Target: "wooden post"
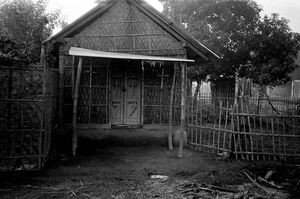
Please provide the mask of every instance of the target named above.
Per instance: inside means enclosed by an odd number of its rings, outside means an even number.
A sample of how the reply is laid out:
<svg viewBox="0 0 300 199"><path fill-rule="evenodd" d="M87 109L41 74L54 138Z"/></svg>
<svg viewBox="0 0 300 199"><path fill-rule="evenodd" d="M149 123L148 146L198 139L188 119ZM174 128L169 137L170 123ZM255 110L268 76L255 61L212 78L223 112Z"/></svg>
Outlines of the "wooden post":
<svg viewBox="0 0 300 199"><path fill-rule="evenodd" d="M45 143L46 135L51 132L46 132L47 129L46 126L45 122L47 121L46 118L46 117L50 117L47 112L48 107L47 106L47 99L46 95L48 94L47 91L47 79L50 71L47 71L47 67L45 57L45 49L43 45L41 48L41 53L40 62L43 68L43 103L41 112L40 123L40 127L39 146L39 155L38 162L39 168L41 168L43 163L42 164L43 152L43 141L45 145ZM22 127L23 129L23 125L22 123ZM49 125L51 124L46 124Z"/></svg>
<svg viewBox="0 0 300 199"><path fill-rule="evenodd" d="M64 92L64 55L60 54L59 57L59 88L58 105L58 113L60 128L62 128L63 124L63 114L64 104L63 100Z"/></svg>
<svg viewBox="0 0 300 199"><path fill-rule="evenodd" d="M77 71L76 81L75 84L75 88L73 110L73 120L72 125L73 129L72 140L72 153L74 157L76 156L77 142L77 108L79 92L80 81L82 66L82 57L80 57L79 60Z"/></svg>
<svg viewBox="0 0 300 199"><path fill-rule="evenodd" d="M185 96L186 90L186 67L187 67L186 63L181 63L181 122L180 135L179 150L178 157L181 158L183 157L183 137L185 129L186 109L185 111L186 99L186 94Z"/></svg>
<svg viewBox="0 0 300 199"><path fill-rule="evenodd" d="M175 89L176 79L177 67L177 63L175 63L174 66L174 71L172 84L170 98L169 116L169 129L168 138L169 150L173 150L173 145L172 141L173 133L173 107L174 97Z"/></svg>
<svg viewBox="0 0 300 199"><path fill-rule="evenodd" d="M110 89L111 91L110 86L110 70L111 60L107 60L107 68L106 66L107 71L105 72L107 72L106 77L106 119L107 129L110 129L111 128L110 121L110 113L111 115L110 110L111 109L110 102L111 100Z"/></svg>
<svg viewBox="0 0 300 199"><path fill-rule="evenodd" d="M144 64L142 64L141 77L142 75L141 84L141 107L140 105L141 109L141 127L145 126L144 125L144 109L145 107L144 105L145 101L144 103L145 89L145 76L144 78L145 73L144 70L145 72Z"/></svg>

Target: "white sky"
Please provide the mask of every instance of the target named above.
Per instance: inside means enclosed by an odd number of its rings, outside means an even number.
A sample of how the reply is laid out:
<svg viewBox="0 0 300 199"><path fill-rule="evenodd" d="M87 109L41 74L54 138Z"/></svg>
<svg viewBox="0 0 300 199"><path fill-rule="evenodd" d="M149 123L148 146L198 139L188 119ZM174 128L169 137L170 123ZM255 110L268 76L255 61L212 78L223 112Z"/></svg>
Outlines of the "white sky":
<svg viewBox="0 0 300 199"><path fill-rule="evenodd" d="M300 0L256 0L263 8L266 14L277 13L282 17L284 17L290 20L290 26L294 32L300 32ZM91 9L96 5L94 0L49 0L49 9L57 9L57 8L61 9L63 16L68 23L70 23ZM161 12L163 10L162 6L158 0L145 0Z"/></svg>

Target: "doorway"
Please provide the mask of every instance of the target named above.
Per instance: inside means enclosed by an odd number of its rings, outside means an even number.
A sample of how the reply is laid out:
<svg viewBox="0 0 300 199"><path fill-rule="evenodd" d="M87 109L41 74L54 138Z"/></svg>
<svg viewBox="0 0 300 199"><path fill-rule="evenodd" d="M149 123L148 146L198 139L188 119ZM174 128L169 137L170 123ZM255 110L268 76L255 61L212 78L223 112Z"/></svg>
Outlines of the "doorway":
<svg viewBox="0 0 300 199"><path fill-rule="evenodd" d="M112 108L111 115L112 125L141 125L141 69L138 63L134 62L130 62L126 60L113 60L111 66L111 94Z"/></svg>

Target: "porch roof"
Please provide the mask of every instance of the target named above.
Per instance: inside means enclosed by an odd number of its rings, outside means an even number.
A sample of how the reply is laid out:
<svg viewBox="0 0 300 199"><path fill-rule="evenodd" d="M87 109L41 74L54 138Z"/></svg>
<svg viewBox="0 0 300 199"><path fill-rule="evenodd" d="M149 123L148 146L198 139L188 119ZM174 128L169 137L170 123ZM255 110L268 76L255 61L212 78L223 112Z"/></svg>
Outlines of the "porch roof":
<svg viewBox="0 0 300 199"><path fill-rule="evenodd" d="M155 61L159 61L178 62L186 62L190 63L195 62L195 60L185 59L168 57L150 56L141 55L124 53L109 52L92 50L88 49L73 47L71 47L69 51L69 55L77 56L90 57L112 58L117 59L123 59L138 60Z"/></svg>

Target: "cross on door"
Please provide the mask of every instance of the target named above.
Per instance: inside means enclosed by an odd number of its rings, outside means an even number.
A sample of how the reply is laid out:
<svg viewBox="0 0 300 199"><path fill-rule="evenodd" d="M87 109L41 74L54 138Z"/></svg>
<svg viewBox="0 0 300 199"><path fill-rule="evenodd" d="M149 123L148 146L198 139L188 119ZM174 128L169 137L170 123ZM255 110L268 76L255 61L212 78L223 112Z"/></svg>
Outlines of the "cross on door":
<svg viewBox="0 0 300 199"><path fill-rule="evenodd" d="M164 82L164 77L169 77L169 75L165 75L164 68L162 68L162 70L161 75L158 75L158 77L161 77L161 90L162 90Z"/></svg>

